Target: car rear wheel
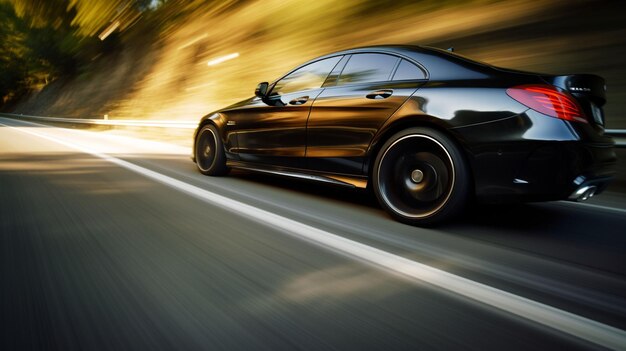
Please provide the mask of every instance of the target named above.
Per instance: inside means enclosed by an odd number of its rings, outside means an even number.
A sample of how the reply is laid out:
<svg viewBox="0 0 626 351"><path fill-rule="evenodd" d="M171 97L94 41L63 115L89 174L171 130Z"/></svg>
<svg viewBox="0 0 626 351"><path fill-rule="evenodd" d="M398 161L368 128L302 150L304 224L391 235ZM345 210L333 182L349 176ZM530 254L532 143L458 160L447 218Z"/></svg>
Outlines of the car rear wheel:
<svg viewBox="0 0 626 351"><path fill-rule="evenodd" d="M229 169L226 165L226 158L223 144L216 127L212 125L206 125L198 132L195 150L195 157L197 166L202 174L214 176L224 175L228 173Z"/></svg>
<svg viewBox="0 0 626 351"><path fill-rule="evenodd" d="M414 225L429 225L450 219L461 212L469 197L471 185L469 171L463 156L455 144L445 135L439 131L427 128L410 128L395 134L382 147L376 158L372 175L374 191L381 205L394 217L403 222Z"/></svg>

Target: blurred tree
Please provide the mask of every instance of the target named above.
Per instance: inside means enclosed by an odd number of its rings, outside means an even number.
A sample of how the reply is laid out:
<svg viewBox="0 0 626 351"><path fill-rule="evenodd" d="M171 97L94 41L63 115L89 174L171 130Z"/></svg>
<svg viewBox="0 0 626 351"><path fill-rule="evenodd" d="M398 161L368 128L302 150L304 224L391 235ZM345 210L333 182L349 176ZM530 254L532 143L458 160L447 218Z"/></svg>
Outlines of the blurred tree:
<svg viewBox="0 0 626 351"><path fill-rule="evenodd" d="M164 0L8 0L14 5L17 15L25 19L30 26L37 28L44 27L74 29L79 36L94 36L105 27L109 25L112 20L129 11L143 11L163 4Z"/></svg>
<svg viewBox="0 0 626 351"><path fill-rule="evenodd" d="M71 23L79 27L79 34L90 36L96 35L104 27L117 15L129 7L135 6L135 0L70 0L70 6L76 8L76 16Z"/></svg>
<svg viewBox="0 0 626 351"><path fill-rule="evenodd" d="M74 74L80 66L102 53L115 51L120 43L118 34L111 36L103 43L94 36L115 21L130 22L129 18L135 22L139 16L141 8L147 9L153 4L153 0L0 0L0 76L0 103L6 102L8 98L21 95L34 85L46 83L57 77Z"/></svg>
<svg viewBox="0 0 626 351"><path fill-rule="evenodd" d="M29 30L25 41L29 49L29 58L37 62L40 70L45 71L50 75L57 76L73 73L76 69L77 62L76 57L80 47L78 38L69 33L60 30L58 31L50 30L48 26L43 28L32 28Z"/></svg>
<svg viewBox="0 0 626 351"><path fill-rule="evenodd" d="M75 58L80 48L80 37L76 35L77 27L72 24L77 14L76 9L70 4L69 0L12 0L16 13L30 28L26 28L25 44L28 49L27 60L31 60L31 73L40 76L57 76L74 72L77 63Z"/></svg>
<svg viewBox="0 0 626 351"><path fill-rule="evenodd" d="M18 95L23 92L28 83L27 63L24 58L27 54L27 48L24 43L25 35L24 33L25 25L17 15L11 5L6 3L0 2L0 23L3 23L0 27L0 104L3 104L11 96Z"/></svg>
<svg viewBox="0 0 626 351"><path fill-rule="evenodd" d="M69 26L76 12L68 13L69 0L10 0L13 5L18 16L22 18L32 27L42 27L49 26L57 29L62 26L70 27Z"/></svg>

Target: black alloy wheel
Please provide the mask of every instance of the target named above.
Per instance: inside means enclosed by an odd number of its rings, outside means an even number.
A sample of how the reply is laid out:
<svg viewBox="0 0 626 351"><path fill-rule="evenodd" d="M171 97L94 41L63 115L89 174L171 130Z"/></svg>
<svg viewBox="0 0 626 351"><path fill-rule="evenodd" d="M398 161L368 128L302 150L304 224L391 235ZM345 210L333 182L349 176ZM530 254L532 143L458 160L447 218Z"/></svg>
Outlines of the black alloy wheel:
<svg viewBox="0 0 626 351"><path fill-rule="evenodd" d="M427 128L411 128L395 134L384 144L376 158L372 176L374 191L381 205L393 216L403 222L415 225L428 225L449 219L460 213L467 201L470 193L469 171L463 156L454 143L445 135L439 131Z"/></svg>
<svg viewBox="0 0 626 351"><path fill-rule="evenodd" d="M226 175L230 169L226 166L226 158L223 145L216 127L212 125L205 125L198 133L194 152L197 166L201 173L212 176Z"/></svg>

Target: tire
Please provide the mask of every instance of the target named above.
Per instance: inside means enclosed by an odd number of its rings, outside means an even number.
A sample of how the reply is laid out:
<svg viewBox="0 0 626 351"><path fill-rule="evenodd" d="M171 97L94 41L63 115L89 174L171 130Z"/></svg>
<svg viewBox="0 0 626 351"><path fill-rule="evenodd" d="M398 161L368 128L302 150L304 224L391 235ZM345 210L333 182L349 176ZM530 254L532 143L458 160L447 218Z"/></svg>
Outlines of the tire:
<svg viewBox="0 0 626 351"><path fill-rule="evenodd" d="M394 135L384 143L376 157L372 175L374 192L381 206L396 219L407 224L426 226L449 220L461 213L469 199L471 187L471 177L464 156L452 140L437 130L419 127L404 130Z"/></svg>
<svg viewBox="0 0 626 351"><path fill-rule="evenodd" d="M226 175L229 171L229 169L226 165L226 159L224 147L218 131L216 127L210 124L204 126L198 133L194 149L196 164L199 170L203 175L216 176Z"/></svg>

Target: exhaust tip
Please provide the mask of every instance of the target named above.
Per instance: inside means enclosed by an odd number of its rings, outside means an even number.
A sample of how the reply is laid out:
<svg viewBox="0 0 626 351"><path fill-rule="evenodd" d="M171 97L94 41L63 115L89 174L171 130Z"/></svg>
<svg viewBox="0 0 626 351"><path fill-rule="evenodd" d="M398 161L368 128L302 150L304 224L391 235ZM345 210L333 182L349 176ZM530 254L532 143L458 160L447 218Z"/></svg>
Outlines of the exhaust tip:
<svg viewBox="0 0 626 351"><path fill-rule="evenodd" d="M596 186L585 186L578 188L575 192L570 195L569 199L575 201L580 202L585 201L594 196L596 192L597 188Z"/></svg>

